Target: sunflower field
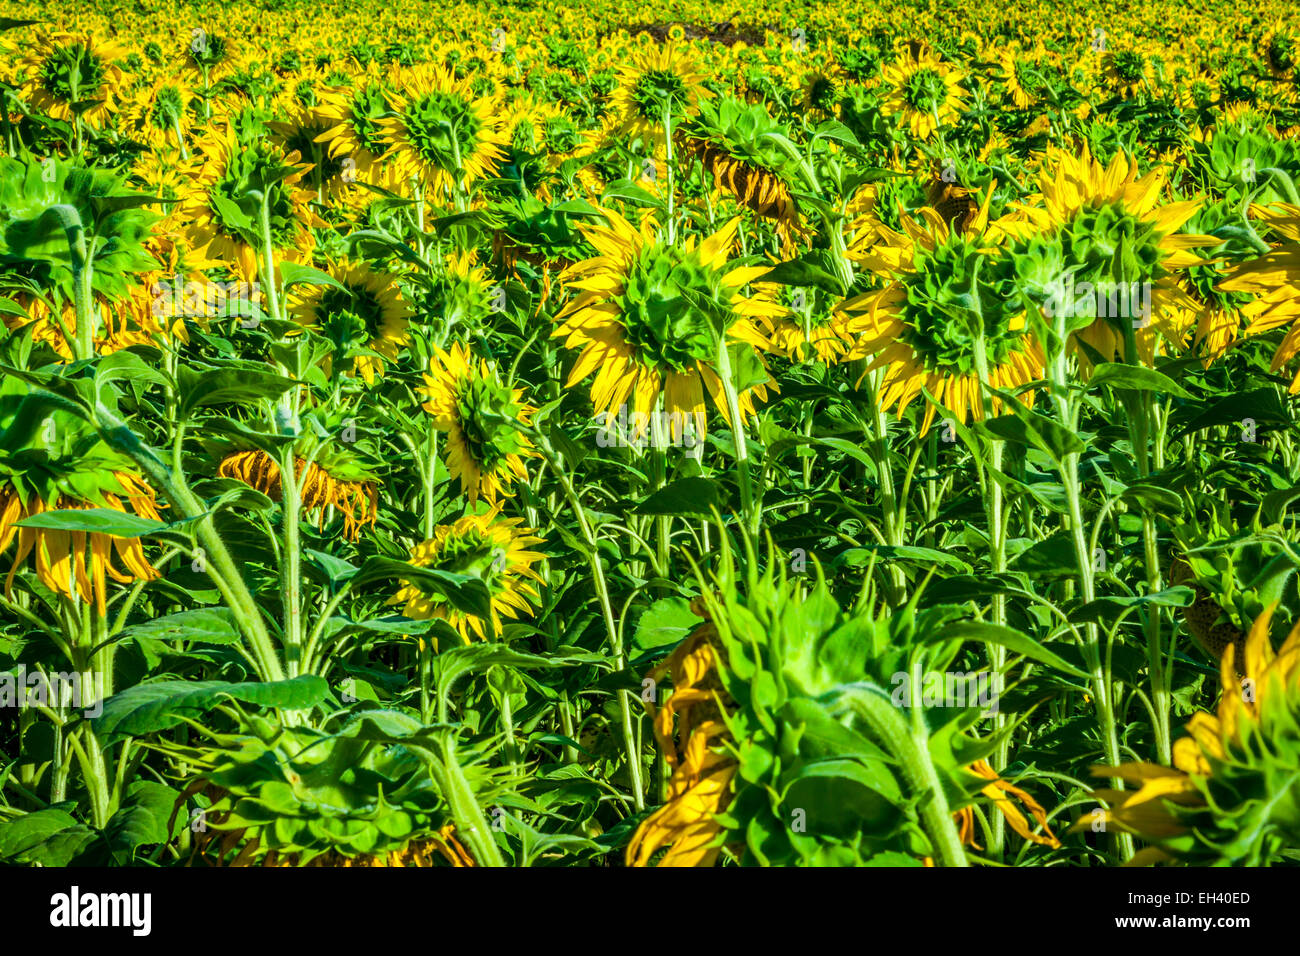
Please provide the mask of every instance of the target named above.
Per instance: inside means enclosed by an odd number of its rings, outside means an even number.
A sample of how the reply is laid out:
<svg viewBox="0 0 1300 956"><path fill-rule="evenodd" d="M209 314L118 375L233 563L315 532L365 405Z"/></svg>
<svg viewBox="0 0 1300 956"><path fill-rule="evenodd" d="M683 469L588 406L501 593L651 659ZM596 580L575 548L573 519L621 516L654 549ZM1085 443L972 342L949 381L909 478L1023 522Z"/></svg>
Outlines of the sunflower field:
<svg viewBox="0 0 1300 956"><path fill-rule="evenodd" d="M0 860L18 866L514 867L1295 865L1300 857L1300 12L1280 0L989 2L588 2L65 0L0 6Z"/></svg>

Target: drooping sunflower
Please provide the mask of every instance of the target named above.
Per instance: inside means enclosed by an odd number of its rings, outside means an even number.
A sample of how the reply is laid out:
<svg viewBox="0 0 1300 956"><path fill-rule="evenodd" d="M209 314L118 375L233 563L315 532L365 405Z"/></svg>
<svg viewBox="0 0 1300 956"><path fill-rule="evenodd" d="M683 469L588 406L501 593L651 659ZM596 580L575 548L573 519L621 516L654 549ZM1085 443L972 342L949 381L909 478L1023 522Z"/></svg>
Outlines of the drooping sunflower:
<svg viewBox="0 0 1300 956"><path fill-rule="evenodd" d="M568 348L582 350L565 386L571 387L595 372L591 395L596 411L614 414L631 398L630 412L649 417L661 395L676 438L686 422L694 422L701 435L705 425L705 390L729 424L730 417L718 368L722 339L741 356L752 358L754 375L737 386L740 415L745 420L776 383L762 369L761 353L771 347L762 326L786 310L761 294L742 296L740 288L764 275L768 266L727 268L728 255L737 235L740 220L733 220L713 235L697 243L693 236L672 245L661 241L649 216L639 230L613 210L604 210L609 224L579 227L599 255L573 265L562 275L567 286L579 292L556 317L555 337L563 337Z"/></svg>
<svg viewBox="0 0 1300 956"><path fill-rule="evenodd" d="M305 435L295 453L295 474L299 487L299 496L304 513L317 513L319 528L323 529L329 516L335 512L343 518L343 534L352 541L358 540L362 526L375 524L378 513L377 481L369 470L356 456L335 447L318 446L314 438ZM282 476L279 462L260 449L227 450L217 469L218 476L237 479L277 501L283 498ZM313 454L316 460L309 462L302 454Z"/></svg>
<svg viewBox="0 0 1300 956"><path fill-rule="evenodd" d="M671 673L673 692L662 708L651 708L653 732L671 772L665 803L641 823L627 846L625 857L628 867L646 867L660 850L667 849L656 865L662 867L712 867L721 851L726 829L718 818L732 799L732 783L739 763L724 745L733 742L723 718L730 701L717 676L717 629L707 620L682 641L670 656L649 673L650 679L659 680ZM697 598L691 610L703 616L704 610Z"/></svg>
<svg viewBox="0 0 1300 956"><path fill-rule="evenodd" d="M311 228L326 225L309 206L313 196L299 185L308 168L296 153L285 154L264 138L242 143L232 128L209 137L198 146L203 158L201 166L184 195L178 214L186 224L186 239L196 258L234 268L244 279L252 279L260 273L261 221L263 200L268 208L275 261L307 262L316 243Z"/></svg>
<svg viewBox="0 0 1300 956"><path fill-rule="evenodd" d="M490 504L496 504L500 496L513 494L511 485L528 479L524 459L538 454L527 437L508 422L513 421L528 425L536 409L523 400L523 389L515 389L501 381L496 371L483 359L476 361L467 347L457 342L448 352L436 346L424 386L418 390L428 399L421 405L433 418L435 427L448 433L447 465L450 475L459 482L472 505L481 496Z"/></svg>
<svg viewBox="0 0 1300 956"><path fill-rule="evenodd" d="M1215 714L1197 712L1186 726L1188 736L1174 742L1172 768L1150 763L1132 763L1093 769L1097 776L1122 778L1136 789L1093 791L1107 806L1105 820L1150 842L1127 865L1137 865L1174 860L1195 865L1262 865L1280 859L1279 853L1300 849L1300 789L1295 780L1300 761L1300 625L1296 626L1275 653L1269 635L1274 604L1255 620L1246 638L1244 661L1238 661L1234 644L1225 648L1221 664L1222 694Z"/></svg>
<svg viewBox="0 0 1300 956"><path fill-rule="evenodd" d="M23 91L29 105L55 119L70 123L76 115L74 106L78 108L81 120L93 126L101 126L116 109L124 83L124 75L118 63L125 55L125 50L115 43L99 40L89 33L41 33L33 41L21 68L28 79Z"/></svg>
<svg viewBox="0 0 1300 956"><path fill-rule="evenodd" d="M665 119L674 124L693 115L700 101L713 95L704 84L706 76L687 45L670 42L634 55L619 69L617 86L610 96L608 134L623 140L631 139L655 151L663 147Z"/></svg>
<svg viewBox="0 0 1300 956"><path fill-rule="evenodd" d="M838 307L855 319L848 328L860 335L852 357L871 357L868 372L883 368L879 400L883 408L897 407L899 415L924 389L960 422L985 417L981 380L1000 390L1014 390L1040 378L1044 362L1042 349L1027 329L1021 298L1015 294L1014 266L996 243L993 231L988 229L988 210L993 194L990 188L965 231L953 227L941 214L928 206L903 220L904 233L887 230L863 263L886 282L882 289L850 298ZM921 429L928 431L936 412L935 404L928 405ZM1033 393L1025 393L1020 400L1032 405ZM995 396L991 406L997 410L1002 404Z"/></svg>
<svg viewBox="0 0 1300 956"><path fill-rule="evenodd" d="M43 497L34 489L12 479L0 464L0 555L17 539L17 547L5 581L5 595L10 597L15 574L29 556L33 556L38 579L50 590L70 600L93 602L97 615L107 615L107 578L123 583L153 580L160 574L145 558L140 539L120 537L104 533L15 526L19 521L49 512L103 508L136 516L161 521L153 492L139 477L123 470L94 475L92 498L65 491ZM120 570L113 560L114 553L124 567Z"/></svg>
<svg viewBox="0 0 1300 956"><path fill-rule="evenodd" d="M384 158L400 181L414 178L423 184L426 199L438 204L446 201L458 184L465 189L496 172L506 140L496 100L476 95L468 80L461 80L449 71L432 65L403 72L403 89L389 96L391 115L378 121L389 149Z"/></svg>
<svg viewBox="0 0 1300 956"><path fill-rule="evenodd" d="M787 234L799 226L799 215L791 190L797 181L794 162L773 140L774 135L791 139L790 131L772 118L762 104L749 104L730 96L701 104L698 116L682 126L680 133L682 143L714 178L715 187L728 193L739 203L759 215L776 221Z"/></svg>
<svg viewBox="0 0 1300 956"><path fill-rule="evenodd" d="M962 88L963 73L955 66L940 59L937 54L923 47L909 49L896 61L882 68L882 80L889 93L880 105L883 115L897 115L914 138L927 141L938 128L955 120L966 106L965 93Z"/></svg>
<svg viewBox="0 0 1300 956"><path fill-rule="evenodd" d="M409 343L408 325L413 311L394 277L375 270L367 263L342 260L331 265L329 272L337 285L297 285L290 301L290 313L299 324L317 329L341 351L360 346L364 351L353 359L351 370L370 385L385 372L385 363L395 361L401 349Z"/></svg>
<svg viewBox="0 0 1300 956"><path fill-rule="evenodd" d="M1053 834L1048 823L1046 811L1031 794L1001 777L987 760L980 760L966 768L968 772L989 781L980 791L1002 814L1013 831L1029 842L1056 848L1061 846L1059 839ZM956 811L953 817L957 820L961 842L977 850L982 849L975 839L975 807L971 804ZM1021 809L1013 802L1012 797L1021 802L1043 829L1043 834L1034 833Z"/></svg>
<svg viewBox="0 0 1300 956"><path fill-rule="evenodd" d="M1181 349L1187 335L1186 317L1197 311L1197 304L1179 283L1183 271L1203 260L1195 250L1220 244L1214 237L1178 232L1202 207L1199 199L1164 202L1165 173L1157 167L1142 177L1136 161L1120 150L1106 166L1095 159L1086 143L1075 153L1049 147L1039 174L1040 197L1018 207L1018 222L1005 225L1005 230L1020 238L1033 233L1050 241L1060 261L1055 263L1058 285L1052 307L1065 309L1073 321L1074 335L1081 367L1090 370L1095 354L1106 362L1121 357L1151 365L1162 343ZM1131 340L1138 355L1125 356Z"/></svg>
<svg viewBox="0 0 1300 956"><path fill-rule="evenodd" d="M539 595L532 582L542 580L534 566L544 555L529 549L544 542L521 525L522 519L503 517L496 508L485 513L465 515L454 522L436 527L432 538L421 543L412 550L410 561L412 565L478 577L487 587L491 601L491 622L493 633L500 635L502 618L513 619L532 614ZM440 595L423 591L418 581L402 580L400 589L388 603L404 605L402 613L413 620L442 619L453 627L467 646L472 641L471 634L487 640L485 620L456 608Z"/></svg>

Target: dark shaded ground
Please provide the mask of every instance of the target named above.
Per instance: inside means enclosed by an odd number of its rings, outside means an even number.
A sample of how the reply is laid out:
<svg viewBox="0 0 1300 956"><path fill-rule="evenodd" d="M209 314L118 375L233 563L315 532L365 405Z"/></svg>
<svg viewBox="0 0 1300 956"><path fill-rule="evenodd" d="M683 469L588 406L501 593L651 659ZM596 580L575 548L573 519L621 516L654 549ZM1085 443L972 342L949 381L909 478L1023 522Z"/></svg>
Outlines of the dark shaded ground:
<svg viewBox="0 0 1300 956"><path fill-rule="evenodd" d="M756 24L739 24L734 14L730 19L717 23L700 25L681 22L665 22L629 25L622 28L631 34L648 33L657 40L663 42L667 41L670 30L674 27L680 27L684 32L687 39L704 39L730 47L740 41L752 46L762 46L765 42L765 26Z"/></svg>

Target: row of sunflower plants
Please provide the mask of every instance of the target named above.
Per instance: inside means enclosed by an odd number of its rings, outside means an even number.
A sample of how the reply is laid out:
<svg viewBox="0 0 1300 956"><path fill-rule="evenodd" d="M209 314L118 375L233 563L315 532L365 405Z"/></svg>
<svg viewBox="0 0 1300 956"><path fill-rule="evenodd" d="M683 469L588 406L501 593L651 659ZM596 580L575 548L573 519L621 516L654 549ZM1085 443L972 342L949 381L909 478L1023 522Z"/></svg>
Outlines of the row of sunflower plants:
<svg viewBox="0 0 1300 956"><path fill-rule="evenodd" d="M1012 42L1006 30L848 28L836 12L789 32L709 18L712 27L628 25L613 11L557 34L561 13L531 11L512 35L463 5L474 35L435 40L416 11L344 12L321 35L293 33L293 13L271 14L265 35L203 17L179 36L145 31L126 41L78 7L64 29L8 18L0 89L0 573L0 706L0 860L28 865L503 866L1274 864L1296 861L1299 620L1294 356L1300 348L1300 111L1283 18L1256 48L1221 37L1221 17L1191 18L1204 58L1151 50L1123 22L1099 48L1085 10Z"/></svg>

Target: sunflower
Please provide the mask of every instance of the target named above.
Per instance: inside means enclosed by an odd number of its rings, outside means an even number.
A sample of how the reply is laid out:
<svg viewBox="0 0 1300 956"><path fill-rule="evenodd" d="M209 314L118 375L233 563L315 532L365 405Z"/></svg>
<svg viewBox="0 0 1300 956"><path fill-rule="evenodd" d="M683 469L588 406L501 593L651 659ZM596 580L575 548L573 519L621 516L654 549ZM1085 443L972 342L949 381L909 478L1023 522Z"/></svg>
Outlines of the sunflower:
<svg viewBox="0 0 1300 956"><path fill-rule="evenodd" d="M1026 791L1002 778L986 760L980 760L966 768L968 772L989 781L980 791L982 795L991 801L1002 814L1013 831L1029 842L1056 848L1061 846L1059 839L1053 834L1049 826L1045 809ZM984 849L975 842L975 820L974 805L961 808L954 813L962 843L978 850ZM1034 833L1022 811L1012 800L1012 796L1020 801L1042 827L1046 835Z"/></svg>
<svg viewBox="0 0 1300 956"><path fill-rule="evenodd" d="M38 579L49 590L69 600L92 602L99 616L107 616L107 578L123 583L154 580L161 575L146 559L139 538L123 538L106 533L18 526L20 521L51 512L103 509L136 516L155 521L161 521L153 491L137 476L126 471L83 467L59 480L33 481L33 473L11 467L19 463L0 460L0 555L16 540L17 546L5 582L5 595L10 598L16 572L32 555ZM124 569L114 564L114 553Z"/></svg>
<svg viewBox="0 0 1300 956"><path fill-rule="evenodd" d="M801 107L810 114L833 118L838 114L841 99L843 95L843 77L832 64L829 68L816 68L805 73L800 83Z"/></svg>
<svg viewBox="0 0 1300 956"><path fill-rule="evenodd" d="M345 537L356 541L364 524L374 525L378 512L377 484L358 462L348 456L336 454L334 460L323 463L311 462L295 454L295 473L299 486L299 498L305 513L318 512L318 528L323 528L331 509L343 517ZM221 477L237 479L277 501L283 498L280 464L264 451L253 449L229 452L220 462L217 473Z"/></svg>
<svg viewBox="0 0 1300 956"><path fill-rule="evenodd" d="M380 122L389 109L385 84L377 77L368 75L353 88L335 88L322 92L317 109L319 116L332 123L328 129L318 135L315 141L325 147L329 158L338 161L347 177L375 185L387 184L382 166L377 162L388 148Z"/></svg>
<svg viewBox="0 0 1300 956"><path fill-rule="evenodd" d="M1245 335L1275 327L1259 320L1270 313L1276 321L1286 321L1287 312L1300 316L1300 309L1290 295L1279 296L1276 289L1266 287L1260 295L1233 289L1231 279L1239 273L1227 262L1241 253L1236 243L1224 241L1218 247L1205 249L1205 261L1189 266L1185 274L1188 288L1197 310L1172 323L1178 328L1193 327L1193 347L1201 351L1203 366L1207 368ZM1188 222L1186 228L1193 233L1212 234L1237 219L1234 204L1225 201L1202 209Z"/></svg>
<svg viewBox="0 0 1300 956"><path fill-rule="evenodd" d="M1282 29L1271 31L1264 39L1262 45L1264 58L1274 76L1279 79L1290 79L1294 74L1298 58L1297 45L1294 36Z"/></svg>
<svg viewBox="0 0 1300 956"><path fill-rule="evenodd" d="M797 362L814 357L827 365L845 361L852 351L856 341L853 316L837 307L825 291L816 287L807 288L759 282L755 288L787 308L784 315L773 318L768 336L774 350Z"/></svg>
<svg viewBox="0 0 1300 956"><path fill-rule="evenodd" d="M1018 221L1003 227L1015 237L1043 236L1052 244L1055 275L1045 281L1053 286L1051 305L1077 320L1073 336L1082 368L1090 369L1096 355L1106 362L1127 354L1130 337L1137 354L1126 359L1152 364L1162 343L1181 348L1188 332L1184 317L1197 313L1198 305L1178 283L1180 273L1203 260L1192 250L1220 244L1214 237L1178 232L1202 208L1199 199L1163 203L1164 173L1158 168L1140 177L1137 162L1120 150L1106 166L1096 160L1085 142L1077 154L1050 147L1039 174L1040 199L1018 207Z"/></svg>
<svg viewBox="0 0 1300 956"><path fill-rule="evenodd" d="M528 438L508 422L528 425L536 408L523 402L523 391L502 383L497 374L483 359L476 362L467 347L455 343L449 352L435 346L429 374L424 375L425 386L419 390L428 400L421 405L432 417L436 428L448 433L448 471L454 479L459 479L462 489L473 505L481 495L489 504L495 504L500 496L510 494L513 483L528 480L523 459L537 454Z"/></svg>
<svg viewBox="0 0 1300 956"><path fill-rule="evenodd" d="M449 254L444 261L443 268L420 292L417 304L421 314L437 318L439 333L436 337L444 340L462 327L476 328L498 305L499 287L491 279L485 267L477 263L474 249Z"/></svg>
<svg viewBox="0 0 1300 956"><path fill-rule="evenodd" d="M148 87L139 89L127 103L125 110L128 121L128 128L141 137L143 142L155 149L171 147L179 150L182 160L188 159L187 136L192 117L190 110L195 94L188 84L181 80L165 77Z"/></svg>
<svg viewBox="0 0 1300 956"><path fill-rule="evenodd" d="M1116 94L1123 98L1131 98L1153 82L1152 68L1149 59L1140 53L1130 50L1109 52L1103 57L1102 64L1107 83Z"/></svg>
<svg viewBox="0 0 1300 956"><path fill-rule="evenodd" d="M557 182L556 172L563 163L574 158L585 145L587 137L579 124L558 105L524 98L513 105L509 115L507 161L510 175L518 178L527 190L544 199L549 199Z"/></svg>
<svg viewBox="0 0 1300 956"><path fill-rule="evenodd" d="M190 184L186 162L178 151L162 148L143 154L137 161L132 172L133 177L148 195L171 201L179 200ZM180 219L173 221L172 212L176 206L168 204L166 220L170 226L178 224Z"/></svg>
<svg viewBox="0 0 1300 956"><path fill-rule="evenodd" d="M608 134L638 142L656 152L664 146L664 124L666 120L674 124L691 116L701 101L713 95L704 85L706 75L686 46L671 42L633 55L628 63L619 69L617 86L610 97Z"/></svg>
<svg viewBox="0 0 1300 956"><path fill-rule="evenodd" d="M1270 370L1278 373L1300 350L1300 273L1300 207L1280 203L1270 208L1251 207L1253 214L1290 242L1256 258L1244 262L1232 269L1228 277L1218 285L1218 289L1227 295L1250 294L1256 296L1257 308L1252 311L1250 323L1245 330L1246 335L1260 334L1285 326L1289 326L1273 357ZM1300 393L1300 371L1296 372L1288 389L1291 394Z"/></svg>
<svg viewBox="0 0 1300 956"><path fill-rule="evenodd" d="M212 81L233 71L241 60L241 56L237 46L229 37L196 27L190 31L189 40L185 47L184 62L187 70L201 79L205 89L209 87Z"/></svg>
<svg viewBox="0 0 1300 956"><path fill-rule="evenodd" d="M124 75L117 63L125 54L125 49L111 42L99 41L87 33L42 33L35 38L21 67L28 80L22 91L32 108L58 120L71 123L76 115L92 126L101 126L117 107L117 102L124 84Z"/></svg>
<svg viewBox="0 0 1300 956"><path fill-rule="evenodd" d="M762 104L748 104L731 96L702 104L698 116L683 126L680 133L682 144L714 178L715 187L734 197L737 202L763 217L774 220L786 235L801 224L791 189L796 182L795 162L774 143L774 136L792 139L790 130L772 119Z"/></svg>
<svg viewBox="0 0 1300 956"><path fill-rule="evenodd" d="M1129 865L1175 860L1193 864L1260 865L1300 846L1300 790L1295 781L1300 759L1300 624L1295 627L1275 654L1268 634L1276 603L1256 618L1245 640L1244 661L1238 661L1235 644L1226 646L1221 663L1222 694L1215 715L1199 711L1186 726L1188 736L1174 742L1172 768L1150 763L1136 763L1094 768L1095 775L1121 778L1136 788L1131 790L1096 790L1093 794L1108 805L1105 820L1152 843L1133 857Z"/></svg>
<svg viewBox="0 0 1300 956"><path fill-rule="evenodd" d="M1045 361L1040 347L1027 329L1011 261L993 242L994 230L988 229L988 209L993 193L989 188L966 232L955 229L934 208L921 208L917 219L905 216L903 234L888 229L863 264L886 282L884 288L848 299L838 307L853 319L848 328L862 334L851 357L872 357L868 370L885 369L880 385L880 406L902 411L925 389L961 422L985 417L980 376L991 388L1014 390L1038 379ZM928 431L937 409L933 403L927 408L921 430ZM1025 393L1022 400L1031 405L1033 393ZM992 408L1001 408L1000 400L993 398Z"/></svg>
<svg viewBox="0 0 1300 956"><path fill-rule="evenodd" d="M667 849L656 865L663 867L708 867L715 863L727 830L716 817L725 811L731 799L732 781L738 768L737 760L725 747L733 740L722 717L730 701L717 676L716 626L707 621L698 627L649 675L654 681L672 675L673 692L661 709L650 707L654 733L671 773L665 804L641 822L626 848L626 864L631 867L647 867L657 852ZM691 609L703 613L698 598Z"/></svg>
<svg viewBox="0 0 1300 956"><path fill-rule="evenodd" d="M344 158L331 154L327 146L322 144L321 137L329 134L337 125L334 119L319 107L295 104L285 109L286 119L268 123L273 140L285 155L296 154L311 163L302 183L316 193L318 198L336 200L360 199L363 194L355 187L356 177L355 161L351 166L344 162Z"/></svg>
<svg viewBox="0 0 1300 956"><path fill-rule="evenodd" d="M399 180L416 179L424 185L426 198L438 204L446 201L458 186L468 190L475 182L495 175L506 141L495 99L477 96L467 80L461 80L445 69L425 65L404 73L405 89L388 97L392 114L378 121L390 148L384 157Z"/></svg>
<svg viewBox="0 0 1300 956"><path fill-rule="evenodd" d="M1036 72L1036 63L1028 57L1017 43L1002 49L997 56L998 64L997 76L1001 79L1008 95L1017 109L1027 109L1035 104L1042 90L1043 82L1041 78ZM1035 51L1037 56L1042 56L1041 48Z"/></svg>
<svg viewBox="0 0 1300 956"><path fill-rule="evenodd" d="M327 285L298 285L290 301L290 314L301 325L317 329L341 351L358 344L373 354L360 354L353 360L352 371L370 385L385 372L385 363L395 361L401 349L409 343L408 325L413 311L394 278L373 269L368 263L343 260L332 264L328 272L335 281Z"/></svg>
<svg viewBox="0 0 1300 956"><path fill-rule="evenodd" d="M528 549L544 540L531 535L531 529L520 526L522 519L501 517L499 507L478 515L466 515L452 523L438 526L431 538L416 546L411 552L410 563L416 566L478 577L486 586L490 596L493 634L500 635L502 618L512 619L532 614L539 597L533 583L542 579L533 566L543 558L542 554ZM416 582L401 580L399 592L387 603L404 604L403 615L414 620L442 619L456 630L466 645L472 642L471 634L486 640L485 621L480 617L454 608L439 594L425 593Z"/></svg>
<svg viewBox="0 0 1300 956"><path fill-rule="evenodd" d="M938 55L923 47L909 50L895 62L882 68L882 80L890 92L881 105L883 115L897 115L914 138L927 141L939 127L955 120L965 108L965 94L961 86L963 75L958 68L941 60Z"/></svg>
<svg viewBox="0 0 1300 956"><path fill-rule="evenodd" d="M198 259L229 266L249 281L259 274L259 253L262 243L260 222L264 195L269 215L272 243L277 261L309 262L315 242L311 228L327 225L310 209L313 196L298 185L309 167L301 163L298 153L285 154L263 138L242 144L231 128L224 133L213 133L198 146L203 161L179 203L178 215L186 224L186 240Z"/></svg>
<svg viewBox="0 0 1300 956"><path fill-rule="evenodd" d="M706 389L730 426L730 417L716 364L723 341L741 346L741 355L754 357L751 377L737 386L742 421L754 412L755 402L766 399L767 389L777 387L762 366L761 352L771 347L758 323L783 314L786 310L761 295L741 296L740 288L765 274L767 266L727 269L728 254L736 238L740 220L733 220L713 235L697 243L693 236L673 246L659 240L648 216L639 230L613 210L603 210L609 224L578 227L599 254L569 267L561 278L579 294L556 316L555 336L563 337L568 348L582 349L565 386L571 387L595 372L591 395L596 411L614 414L631 396L633 413L648 417L663 394L663 411L669 416L674 440L691 421L702 434L706 421L703 393Z"/></svg>

